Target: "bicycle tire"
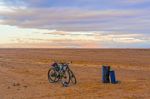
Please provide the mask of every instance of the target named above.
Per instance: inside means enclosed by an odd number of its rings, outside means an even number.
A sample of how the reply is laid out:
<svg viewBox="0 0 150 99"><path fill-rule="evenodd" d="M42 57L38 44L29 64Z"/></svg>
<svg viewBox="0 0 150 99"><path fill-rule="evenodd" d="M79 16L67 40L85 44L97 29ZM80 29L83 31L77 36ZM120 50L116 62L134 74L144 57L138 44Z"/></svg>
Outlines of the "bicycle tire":
<svg viewBox="0 0 150 99"><path fill-rule="evenodd" d="M64 70L62 75L63 75L61 78L62 85L64 82L68 84L70 83L70 74L68 70L65 71ZM67 73L67 77L66 75Z"/></svg>
<svg viewBox="0 0 150 99"><path fill-rule="evenodd" d="M58 78L57 77L57 72L54 68L50 68L48 72L48 80L51 84L52 83L56 82ZM52 72L52 73L51 74L51 72ZM53 77L53 78L52 79L52 77Z"/></svg>
<svg viewBox="0 0 150 99"><path fill-rule="evenodd" d="M77 82L76 78L74 74L70 69L69 71L70 75L70 79L73 84L76 84Z"/></svg>

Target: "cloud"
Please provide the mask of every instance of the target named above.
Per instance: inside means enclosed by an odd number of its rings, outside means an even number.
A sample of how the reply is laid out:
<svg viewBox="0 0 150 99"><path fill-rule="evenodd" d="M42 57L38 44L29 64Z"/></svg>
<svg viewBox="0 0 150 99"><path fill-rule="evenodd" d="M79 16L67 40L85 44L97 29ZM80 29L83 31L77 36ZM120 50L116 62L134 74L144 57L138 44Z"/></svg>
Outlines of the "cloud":
<svg viewBox="0 0 150 99"><path fill-rule="evenodd" d="M5 0L1 6L7 10L5 11L0 11L0 20L1 20L0 24L6 25L17 26L23 28L37 28L53 30L64 31L116 31L123 32L148 33L150 30L149 25L150 27L150 21L149 23L150 17L149 10L150 8L144 8L145 4L142 3L148 3L148 0L114 0L114 2L111 2L108 0L103 1L99 0L77 0L70 2L69 0L61 1L55 0L57 1L47 0L42 1L40 0L22 0L20 3L20 0ZM130 7L120 8L119 4L141 4L141 8L139 9L135 7ZM80 4L92 6L92 9L88 7L84 8L83 9L81 5ZM74 3L76 4L75 8L73 5L68 7L65 3L69 3L68 2L72 4ZM107 6L109 7L107 9L102 7L102 5ZM14 7L8 7L8 4L10 4ZM117 6L111 8L115 3ZM78 3L81 6L77 6ZM20 7L16 6L20 5ZM101 7L97 7L97 6L97 5ZM42 5L44 6L39 6ZM11 11L6 11L9 10Z"/></svg>
<svg viewBox="0 0 150 99"><path fill-rule="evenodd" d="M17 39L15 40L18 42L14 43L0 44L1 46L1 48L40 48L38 47L43 48L98 48L103 46L100 46L98 42L93 41L77 40L58 39L48 40L38 39L30 39L32 42L31 42L27 41L29 42L23 41L26 39ZM35 41L34 43L33 40L36 40L36 43ZM38 40L41 42L37 42L37 41ZM42 42L43 41L45 42Z"/></svg>
<svg viewBox="0 0 150 99"><path fill-rule="evenodd" d="M126 48L130 46L131 47L145 47L150 45L150 37L143 34L127 33L122 33L106 31L96 32L87 32L85 31L81 32L77 32L59 31L55 30L51 31L39 29L37 30L31 30L34 32L30 35L24 35L18 34L21 36L12 36L9 41L11 42L9 42L0 44L1 47L5 47L9 48L14 47L23 48L21 47L27 48L31 48L29 47L36 48L76 48L108 48L112 47L113 48L124 47ZM20 31L19 28L18 31ZM26 31L28 32L27 29ZM39 30L39 34L38 32Z"/></svg>
<svg viewBox="0 0 150 99"><path fill-rule="evenodd" d="M66 0L4 0L0 2L0 27L3 31L8 29L1 27L6 25L12 27L14 26L20 29L7 28L13 31L16 36L12 35L13 33L7 33L8 35L11 34L11 38L8 40L12 39L12 43L10 44L7 42L6 46L10 45L16 47L18 46L23 47L24 44L26 47L34 46L33 47L39 46L46 47L95 47L93 48L102 47L126 47L131 46L135 47L138 46L142 47L144 46L148 46L150 41L150 33L149 35L150 27L149 29L150 23L150 11L149 13L150 8L148 5L150 0L113 0L113 2L109 0L72 0L74 1ZM25 34L24 30L29 29ZM3 42L6 42L6 40L3 39ZM22 33L23 31L23 35L19 35ZM17 32L20 31L20 34Z"/></svg>
<svg viewBox="0 0 150 99"><path fill-rule="evenodd" d="M148 3L150 1L148 0L120 0L121 3L126 4L135 4Z"/></svg>
<svg viewBox="0 0 150 99"><path fill-rule="evenodd" d="M42 34L49 34L53 35L51 34L56 35L63 35L61 36L69 35L71 33L62 31L58 31L54 30L56 31L45 33Z"/></svg>
<svg viewBox="0 0 150 99"><path fill-rule="evenodd" d="M114 6L118 6L118 4L123 5L134 5L132 4L136 5L135 4L147 3L150 1L148 0L113 0L113 2L112 2L109 0L71 0L73 1L67 0L62 0L64 1L60 0L3 0L3 2L4 2L8 5L12 5L13 7L13 5L17 6L19 5L31 7L55 7L53 6L58 7L56 6L63 7L71 7L69 6L76 7L88 7L88 9L91 5L93 7L95 6L97 8L99 6L103 7L103 5L109 5L109 7Z"/></svg>
<svg viewBox="0 0 150 99"><path fill-rule="evenodd" d="M12 41L12 43L18 45L18 46L22 44L23 45L29 46L35 44L33 47L41 45L40 46L47 48L46 47L50 48L54 47L59 48L93 48L110 47L128 47L128 45L137 45L137 46L143 44L147 43L148 44L147 42L150 42L150 37L145 37L144 35L140 34L130 34L124 33L120 34L116 33L111 33L111 34L107 32L105 34L104 30L103 32L88 32L90 33L82 32L69 32L69 33L64 31L60 31L60 34L59 31L56 31L48 33L43 33L43 35L47 35L48 38L32 37L14 38ZM51 38L49 38L53 35L57 35L57 37ZM137 47L136 46L132 46L135 47Z"/></svg>
<svg viewBox="0 0 150 99"><path fill-rule="evenodd" d="M145 23L141 21L145 19L140 17L141 14L149 13L148 11L136 10L90 10L78 9L70 8L72 9L64 8L40 8L42 9L34 8L30 8L30 10L28 9L14 9L13 12L0 12L1 17L2 16L1 20L2 20L1 24L16 26L24 28L33 28L52 29L62 31L105 31L109 30L116 31L121 30L119 31L129 30L137 30L136 25L136 27L132 26L135 22L138 27L138 31ZM145 28L149 30L149 27L147 26L143 27L142 27L144 30ZM148 22L146 23L149 25L150 25ZM148 21L150 19L148 18L147 18ZM136 18L137 20L134 19Z"/></svg>

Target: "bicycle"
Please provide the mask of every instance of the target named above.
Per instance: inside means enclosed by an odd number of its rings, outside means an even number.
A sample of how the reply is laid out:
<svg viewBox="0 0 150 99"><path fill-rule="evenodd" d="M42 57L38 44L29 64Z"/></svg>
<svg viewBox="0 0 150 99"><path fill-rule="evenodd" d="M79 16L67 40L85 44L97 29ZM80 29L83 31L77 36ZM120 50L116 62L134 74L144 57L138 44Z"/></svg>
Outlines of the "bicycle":
<svg viewBox="0 0 150 99"><path fill-rule="evenodd" d="M50 66L53 66L49 69L48 74L48 79L50 83L54 83L60 81L61 81L61 82L63 85L66 84L68 85L70 82L70 81L74 84L76 84L77 83L76 78L74 74L69 67L69 63L61 63L55 62Z"/></svg>

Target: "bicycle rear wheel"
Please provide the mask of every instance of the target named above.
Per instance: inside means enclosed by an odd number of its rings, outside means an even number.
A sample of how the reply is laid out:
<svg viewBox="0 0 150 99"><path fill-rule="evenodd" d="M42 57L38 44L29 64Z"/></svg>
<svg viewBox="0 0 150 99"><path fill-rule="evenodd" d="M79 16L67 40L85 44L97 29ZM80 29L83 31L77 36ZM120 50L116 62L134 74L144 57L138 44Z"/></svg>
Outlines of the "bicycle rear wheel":
<svg viewBox="0 0 150 99"><path fill-rule="evenodd" d="M58 73L54 68L50 68L48 72L48 81L51 83L57 82L58 80Z"/></svg>

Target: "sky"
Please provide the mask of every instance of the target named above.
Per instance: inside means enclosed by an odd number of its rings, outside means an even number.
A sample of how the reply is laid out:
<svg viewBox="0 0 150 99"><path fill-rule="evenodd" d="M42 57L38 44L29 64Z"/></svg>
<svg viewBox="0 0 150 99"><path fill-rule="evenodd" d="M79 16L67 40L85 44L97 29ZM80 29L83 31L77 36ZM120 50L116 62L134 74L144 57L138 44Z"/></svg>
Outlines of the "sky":
<svg viewBox="0 0 150 99"><path fill-rule="evenodd" d="M150 48L150 0L0 0L0 48Z"/></svg>

